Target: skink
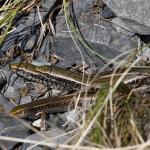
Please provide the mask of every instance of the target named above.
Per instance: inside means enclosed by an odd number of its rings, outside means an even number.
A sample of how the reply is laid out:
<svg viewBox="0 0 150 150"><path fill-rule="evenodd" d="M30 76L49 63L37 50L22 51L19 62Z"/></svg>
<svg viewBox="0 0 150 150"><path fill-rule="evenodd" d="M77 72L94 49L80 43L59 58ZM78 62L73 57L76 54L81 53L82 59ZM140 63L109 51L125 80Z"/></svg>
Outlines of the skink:
<svg viewBox="0 0 150 150"><path fill-rule="evenodd" d="M75 106L75 105L77 98L78 94L76 93L72 94L70 94L63 96L59 96L53 97L37 100L34 101L26 104L20 105L11 110L9 113L10 116L20 118L24 118L35 119L39 117L37 114L40 113L52 113L50 114L57 113L61 113L65 112L69 110L72 110ZM96 95L96 91L92 92L94 93L88 93L88 95L89 96L85 97L85 92L81 93L81 96L78 103L78 106L81 106L85 100L92 100Z"/></svg>
<svg viewBox="0 0 150 150"><path fill-rule="evenodd" d="M96 77L94 75L88 76L89 75L84 75L84 80L83 78L82 80L83 76L81 73L70 71L72 70L68 70L55 66L51 65L51 66L46 65L42 66L36 66L32 64L28 63L15 63L10 66L11 69L15 70L16 73L20 76L28 80L35 82L42 83L49 87L49 88L54 89L60 90L64 92L70 93L80 90L81 86L82 85L86 87L100 87L102 83L103 84L108 84L112 75L111 72L106 72L105 74L103 73ZM114 76L114 80L119 78L117 77L121 75L121 74L116 75Z"/></svg>

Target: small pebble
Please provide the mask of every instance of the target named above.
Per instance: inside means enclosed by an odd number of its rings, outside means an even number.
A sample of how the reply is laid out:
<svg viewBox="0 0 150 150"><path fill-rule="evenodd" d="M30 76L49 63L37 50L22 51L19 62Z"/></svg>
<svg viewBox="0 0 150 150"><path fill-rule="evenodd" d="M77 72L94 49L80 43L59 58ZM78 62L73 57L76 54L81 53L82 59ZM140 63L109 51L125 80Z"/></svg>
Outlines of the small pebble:
<svg viewBox="0 0 150 150"><path fill-rule="evenodd" d="M22 87L18 89L18 92L21 97L26 96L29 94L29 89L26 87Z"/></svg>

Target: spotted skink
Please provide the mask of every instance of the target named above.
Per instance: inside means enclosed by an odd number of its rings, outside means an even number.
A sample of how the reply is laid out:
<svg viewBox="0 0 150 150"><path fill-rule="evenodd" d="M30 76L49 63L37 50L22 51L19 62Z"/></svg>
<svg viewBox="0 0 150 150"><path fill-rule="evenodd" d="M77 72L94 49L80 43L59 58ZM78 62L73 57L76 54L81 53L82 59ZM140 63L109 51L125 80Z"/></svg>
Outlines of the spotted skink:
<svg viewBox="0 0 150 150"><path fill-rule="evenodd" d="M24 104L17 106L9 112L9 115L13 117L22 118L24 118L35 119L39 117L38 114L41 113L51 113L51 114L67 112L68 110L72 110L75 106L78 94L79 93L72 93L74 94L70 94L62 96L51 97L43 99L37 100L34 101L26 104ZM85 96L85 92L82 92L80 96L79 101L77 105L80 106L86 101L92 100L95 99L95 98L97 91L96 89L93 93L93 90L91 93L87 93L87 96Z"/></svg>

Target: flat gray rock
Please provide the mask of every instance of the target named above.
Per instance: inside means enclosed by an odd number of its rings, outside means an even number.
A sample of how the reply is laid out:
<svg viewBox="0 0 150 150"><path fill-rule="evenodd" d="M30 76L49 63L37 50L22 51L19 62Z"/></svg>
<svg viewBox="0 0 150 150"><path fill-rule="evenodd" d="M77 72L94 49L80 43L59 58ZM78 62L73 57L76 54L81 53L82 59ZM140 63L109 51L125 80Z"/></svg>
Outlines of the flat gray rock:
<svg viewBox="0 0 150 150"><path fill-rule="evenodd" d="M115 13L108 7L107 6L105 7L104 8L100 13L101 16L105 18L109 18L116 17Z"/></svg>
<svg viewBox="0 0 150 150"><path fill-rule="evenodd" d="M73 5L75 12L77 15L82 13L85 12L90 11L90 10L95 3L97 1L93 0L75 0L74 2L73 0Z"/></svg>
<svg viewBox="0 0 150 150"><path fill-rule="evenodd" d="M111 8L114 13L130 28L130 30L134 32L139 34L143 34L147 35L150 34L150 1L148 0L114 0L106 0L106 2L107 6Z"/></svg>
<svg viewBox="0 0 150 150"><path fill-rule="evenodd" d="M79 7L75 6L75 12L79 26L82 35L87 42L98 54L103 56L109 59L117 56L125 52L130 51L130 52L137 47L137 46L138 37L130 38L135 34L122 28L119 31L117 28L118 26L111 23L103 20L99 20L98 16L92 13L89 9L83 11L85 12L83 13L78 12L78 8ZM73 62L76 63L76 62L81 63L82 61L79 50L78 49L76 45L77 44L83 54L83 56L86 61L86 63L92 64L92 60L96 65L102 67L104 64L99 59L95 59L93 52L90 51L78 42L76 36L74 36L74 40L75 39L77 43L75 44L72 39L70 33L69 29L67 27L65 19L62 13L59 13L61 14L57 17L56 32L57 39L56 40L56 54L64 59L65 56L66 64ZM93 4L92 2L88 5L92 5L87 7L92 9ZM81 4L85 2L81 1L80 1ZM89 58L90 55L90 60Z"/></svg>
<svg viewBox="0 0 150 150"><path fill-rule="evenodd" d="M24 139L27 136L28 132L29 129L26 127L21 123L15 119L14 118L10 118L7 114L3 113L0 113L0 136L5 136L9 137L22 138ZM0 149L1 147L1 146L6 148L7 149L13 149L13 147L19 142L17 141L15 142L3 140L0 140Z"/></svg>
<svg viewBox="0 0 150 150"><path fill-rule="evenodd" d="M5 98L4 96L0 94L0 103L3 107L6 112L8 112L14 107L16 106L10 102L9 99Z"/></svg>
<svg viewBox="0 0 150 150"><path fill-rule="evenodd" d="M68 137L70 136L66 134L64 130L57 128L53 128L55 129L50 129L49 131L45 131L39 132L46 138L41 137L38 133L34 134L31 134L33 135L27 137L27 139L39 141L39 145L35 145L35 146L32 144L28 144L24 143L21 148L21 150L24 150L29 148L32 147L32 150L42 150L46 148L46 146L41 146L40 143L41 142L45 140L45 139L50 140L47 142L52 143L59 144L63 144L68 141L70 137Z"/></svg>
<svg viewBox="0 0 150 150"><path fill-rule="evenodd" d="M57 55L61 58L62 58L57 65L60 67L66 68L71 66L73 64L81 65L82 64L82 60L81 55L79 51L75 46L74 43L70 37L66 38L57 38L57 44L55 48L56 52ZM93 70L102 68L105 64L96 56L88 51L87 49L87 52L84 48L80 46L80 51L81 49L84 59L85 63L89 65L91 68ZM96 52L108 58L112 58L119 54L119 52L117 52L111 49L107 46L103 44L93 43L89 42L90 46L94 48Z"/></svg>

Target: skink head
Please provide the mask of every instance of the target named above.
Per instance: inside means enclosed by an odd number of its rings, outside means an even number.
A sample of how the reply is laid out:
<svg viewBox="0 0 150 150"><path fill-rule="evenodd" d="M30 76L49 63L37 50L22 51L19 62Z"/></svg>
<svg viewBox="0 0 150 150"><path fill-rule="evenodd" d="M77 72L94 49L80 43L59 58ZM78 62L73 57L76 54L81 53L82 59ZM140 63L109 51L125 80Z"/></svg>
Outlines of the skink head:
<svg viewBox="0 0 150 150"><path fill-rule="evenodd" d="M31 72L35 71L35 66L29 63L14 63L16 64L11 64L10 67L11 69L16 71L17 70L22 70L27 72Z"/></svg>
<svg viewBox="0 0 150 150"><path fill-rule="evenodd" d="M9 112L9 114L11 117L24 118L26 116L25 113L25 109L20 106L18 106L14 108Z"/></svg>
<svg viewBox="0 0 150 150"><path fill-rule="evenodd" d="M10 68L15 70L21 68L25 68L25 63L13 63L15 64L11 64L10 67Z"/></svg>

